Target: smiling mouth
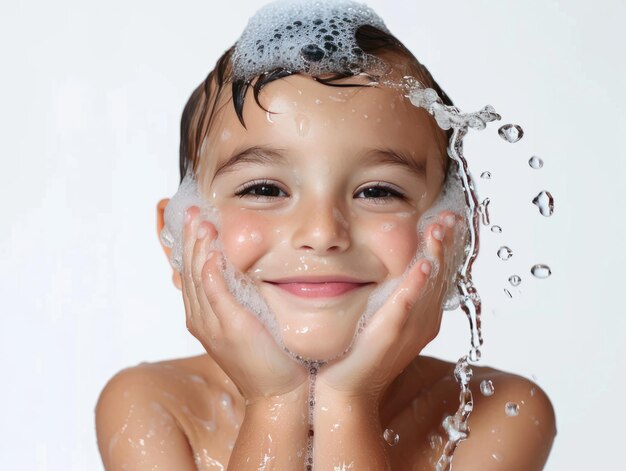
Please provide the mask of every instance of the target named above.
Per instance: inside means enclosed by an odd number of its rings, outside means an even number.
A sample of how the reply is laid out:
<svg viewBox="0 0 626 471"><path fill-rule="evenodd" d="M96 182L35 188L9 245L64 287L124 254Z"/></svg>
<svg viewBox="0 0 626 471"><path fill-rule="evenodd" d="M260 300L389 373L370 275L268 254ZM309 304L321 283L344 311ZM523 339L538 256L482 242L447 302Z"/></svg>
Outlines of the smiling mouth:
<svg viewBox="0 0 626 471"><path fill-rule="evenodd" d="M369 282L346 280L317 280L313 281L310 279L293 279L289 280L268 281L266 282L277 287L291 294L301 298L331 298L340 296L357 289L374 283Z"/></svg>

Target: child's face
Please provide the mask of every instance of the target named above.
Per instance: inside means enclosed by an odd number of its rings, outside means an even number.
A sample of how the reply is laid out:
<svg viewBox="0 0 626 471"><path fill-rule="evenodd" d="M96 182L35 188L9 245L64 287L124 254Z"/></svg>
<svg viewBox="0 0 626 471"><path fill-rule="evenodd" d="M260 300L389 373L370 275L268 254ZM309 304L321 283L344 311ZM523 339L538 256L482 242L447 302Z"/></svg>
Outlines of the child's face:
<svg viewBox="0 0 626 471"><path fill-rule="evenodd" d="M349 346L370 293L384 281L400 276L416 253L420 237L417 231L418 219L439 194L444 178L445 143L435 125L424 110L413 107L399 92L386 88L360 87L340 88L323 85L308 77L296 75L274 81L265 87L260 96L261 105L276 114L269 115L254 103L251 90L246 98L244 113L247 130L242 127L230 102L217 112L207 145L209 157L198 173L200 187L204 196L220 213L220 238L226 256L234 266L252 278L274 312L286 346L292 351L308 358L325 359L339 355ZM367 82L360 77L347 79L346 83Z"/></svg>

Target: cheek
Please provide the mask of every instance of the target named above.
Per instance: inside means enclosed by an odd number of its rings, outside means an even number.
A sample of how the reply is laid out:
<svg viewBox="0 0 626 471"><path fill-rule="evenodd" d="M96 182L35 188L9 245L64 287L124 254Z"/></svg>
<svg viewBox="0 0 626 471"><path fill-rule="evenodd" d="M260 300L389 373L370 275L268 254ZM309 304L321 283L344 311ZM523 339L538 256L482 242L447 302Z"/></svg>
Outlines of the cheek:
<svg viewBox="0 0 626 471"><path fill-rule="evenodd" d="M415 255L417 250L419 239L417 231L417 221L411 216L410 218L400 219L395 218L377 222L370 225L365 232L367 235L367 243L370 249L385 265L393 277L401 275L405 270L409 263Z"/></svg>
<svg viewBox="0 0 626 471"><path fill-rule="evenodd" d="M252 211L246 210L239 210L234 212L225 211L221 213L221 229L219 235L226 256L233 264L238 269L245 272L268 250L272 234L272 226L268 220Z"/></svg>

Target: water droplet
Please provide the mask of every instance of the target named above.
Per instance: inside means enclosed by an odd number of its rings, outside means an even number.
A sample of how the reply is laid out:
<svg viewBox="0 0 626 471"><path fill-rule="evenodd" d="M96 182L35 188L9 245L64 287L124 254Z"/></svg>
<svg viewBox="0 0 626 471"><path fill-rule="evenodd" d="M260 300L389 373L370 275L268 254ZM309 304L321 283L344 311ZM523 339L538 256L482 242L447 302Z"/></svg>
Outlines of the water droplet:
<svg viewBox="0 0 626 471"><path fill-rule="evenodd" d="M508 289L507 290L505 287L504 292L509 298L512 298L513 297L511 293Z"/></svg>
<svg viewBox="0 0 626 471"><path fill-rule="evenodd" d="M524 133L522 128L518 125L510 124L506 124L498 129L498 134L505 140L510 143L514 143L518 141L522 138Z"/></svg>
<svg viewBox="0 0 626 471"><path fill-rule="evenodd" d="M491 179L492 175L489 171L483 171L485 172L481 173L480 177L484 179Z"/></svg>
<svg viewBox="0 0 626 471"><path fill-rule="evenodd" d="M518 415L519 413L519 405L515 403L511 402L507 402L505 405L505 411L506 415L510 417L514 417Z"/></svg>
<svg viewBox="0 0 626 471"><path fill-rule="evenodd" d="M481 358L482 354L479 348L472 348L469 353L469 357L470 361L474 362L478 362Z"/></svg>
<svg viewBox="0 0 626 471"><path fill-rule="evenodd" d="M520 279L522 278L517 275L513 275L509 277L508 280L511 285L515 287L519 286L522 280Z"/></svg>
<svg viewBox="0 0 626 471"><path fill-rule="evenodd" d="M480 384L480 390L483 395L488 397L493 395L495 391L495 389L491 380L482 380Z"/></svg>
<svg viewBox="0 0 626 471"><path fill-rule="evenodd" d="M531 269L531 274L537 278L543 279L548 278L551 274L551 270L549 266L542 264L535 264Z"/></svg>
<svg viewBox="0 0 626 471"><path fill-rule="evenodd" d="M461 384L467 386L473 374L473 371L469 364L465 361L459 361L456 366L454 371L454 375L457 381Z"/></svg>
<svg viewBox="0 0 626 471"><path fill-rule="evenodd" d="M491 232L496 233L502 233L502 228L500 226L496 225L495 225L491 227Z"/></svg>
<svg viewBox="0 0 626 471"><path fill-rule="evenodd" d="M530 167L534 169L539 169L543 167L543 160L540 158L536 156L532 156L529 160L528 162Z"/></svg>
<svg viewBox="0 0 626 471"><path fill-rule="evenodd" d="M435 433L431 433L428 438L430 446L433 450L442 446L443 444L443 438L439 435Z"/></svg>
<svg viewBox="0 0 626 471"><path fill-rule="evenodd" d="M552 196L549 192L541 191L531 202L536 205L539 209L541 215L548 217L552 215L554 211L554 200Z"/></svg>
<svg viewBox="0 0 626 471"><path fill-rule="evenodd" d="M507 260L511 258L513 254L512 250L508 247L507 246L503 246L498 250L497 254L499 258L503 260Z"/></svg>
<svg viewBox="0 0 626 471"><path fill-rule="evenodd" d="M481 220L483 225L490 225L489 209L488 207L490 202L490 198L485 198L479 206L478 211L481 216Z"/></svg>
<svg viewBox="0 0 626 471"><path fill-rule="evenodd" d="M393 446L397 445L399 441L400 437L398 433L397 433L391 429L385 429L383 434L383 438L384 438L388 445Z"/></svg>

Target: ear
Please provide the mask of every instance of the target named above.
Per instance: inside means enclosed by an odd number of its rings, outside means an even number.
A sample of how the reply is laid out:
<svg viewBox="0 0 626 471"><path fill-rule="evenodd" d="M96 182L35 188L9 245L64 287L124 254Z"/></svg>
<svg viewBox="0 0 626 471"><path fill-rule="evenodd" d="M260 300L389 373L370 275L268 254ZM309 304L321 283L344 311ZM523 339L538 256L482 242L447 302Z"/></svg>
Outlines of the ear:
<svg viewBox="0 0 626 471"><path fill-rule="evenodd" d="M164 211L169 201L168 197L159 201L157 205L157 236L160 243L170 265L172 269L172 280L176 288L180 290L182 286L180 274L171 264L171 249L163 244L160 237L161 230L162 230L165 224L164 219Z"/></svg>

